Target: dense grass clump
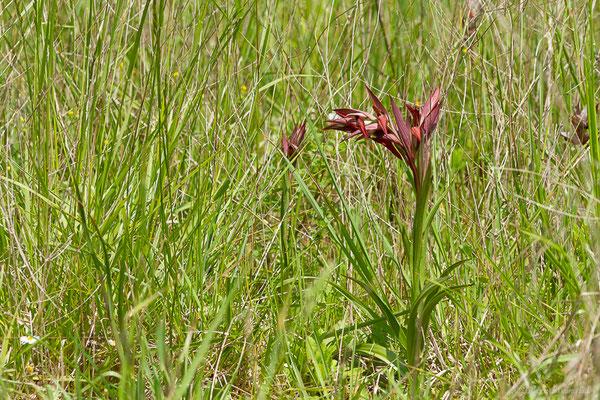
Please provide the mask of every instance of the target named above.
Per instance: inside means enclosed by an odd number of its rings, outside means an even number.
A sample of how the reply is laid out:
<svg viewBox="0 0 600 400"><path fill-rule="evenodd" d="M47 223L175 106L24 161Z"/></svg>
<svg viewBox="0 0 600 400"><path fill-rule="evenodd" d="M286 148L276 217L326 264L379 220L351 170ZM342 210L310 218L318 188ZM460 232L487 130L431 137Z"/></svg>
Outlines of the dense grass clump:
<svg viewBox="0 0 600 400"><path fill-rule="evenodd" d="M0 4L0 379L0 398L74 399L79 398L594 398L600 396L600 327L600 141L597 108L600 73L600 11L594 1L336 1L54 1L13 1ZM409 166L372 141L343 141L345 133L323 129L334 108L372 109L367 86L387 105L390 99L417 109L437 85L442 89L439 125L431 139L427 196L416 198ZM435 305L410 312L418 297L417 286ZM301 147L289 134L305 120ZM413 248L421 240L417 269Z"/></svg>

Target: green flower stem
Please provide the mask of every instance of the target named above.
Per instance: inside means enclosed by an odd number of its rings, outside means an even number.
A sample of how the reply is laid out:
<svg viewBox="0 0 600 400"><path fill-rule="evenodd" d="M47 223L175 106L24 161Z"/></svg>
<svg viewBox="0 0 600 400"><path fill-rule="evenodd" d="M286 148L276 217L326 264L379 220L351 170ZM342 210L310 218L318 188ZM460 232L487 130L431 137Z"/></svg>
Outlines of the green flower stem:
<svg viewBox="0 0 600 400"><path fill-rule="evenodd" d="M290 175L285 171L282 181L282 188L280 208L280 246L281 262L280 285L280 290L281 300L284 296L284 283L288 268L288 249L287 245L288 241L288 235L287 226L284 220L286 216L286 213L289 207L290 197Z"/></svg>
<svg viewBox="0 0 600 400"><path fill-rule="evenodd" d="M431 191L431 186L432 179L431 168L428 168L425 173L421 182L419 182L418 174L415 177L415 186L416 202L415 211L412 229L412 246L410 254L411 266L411 290L410 309L417 307L416 318L409 318L408 325L413 325L408 327L412 335L408 338L407 353L407 361L414 369L411 374L411 386L415 392L419 385L419 378L420 356L424 344L423 335L423 323L422 319L424 305L423 301L419 302L418 299L421 294L424 287L427 244L427 235L425 223L427 219L428 202Z"/></svg>
<svg viewBox="0 0 600 400"><path fill-rule="evenodd" d="M426 236L426 232L424 232L424 224L427 214L428 201L431 190L431 169L429 168L425 175L422 183L416 191L416 203L412 231L411 268L412 275L411 290L411 303L413 303L421 292L425 278L424 273L424 269L426 254L426 247L427 243Z"/></svg>

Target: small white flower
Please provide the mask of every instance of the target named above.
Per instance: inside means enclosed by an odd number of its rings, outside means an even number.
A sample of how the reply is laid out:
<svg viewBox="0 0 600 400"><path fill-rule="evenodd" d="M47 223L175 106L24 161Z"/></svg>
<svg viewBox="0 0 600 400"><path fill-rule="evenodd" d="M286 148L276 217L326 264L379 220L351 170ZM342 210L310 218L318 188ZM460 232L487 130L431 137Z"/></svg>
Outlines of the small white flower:
<svg viewBox="0 0 600 400"><path fill-rule="evenodd" d="M33 336L29 335L27 336L21 336L20 338L20 342L22 345L29 344L35 344L39 339L39 337L37 336Z"/></svg>
<svg viewBox="0 0 600 400"><path fill-rule="evenodd" d="M109 339L108 342L109 345L113 347L116 346L116 341L112 339Z"/></svg>

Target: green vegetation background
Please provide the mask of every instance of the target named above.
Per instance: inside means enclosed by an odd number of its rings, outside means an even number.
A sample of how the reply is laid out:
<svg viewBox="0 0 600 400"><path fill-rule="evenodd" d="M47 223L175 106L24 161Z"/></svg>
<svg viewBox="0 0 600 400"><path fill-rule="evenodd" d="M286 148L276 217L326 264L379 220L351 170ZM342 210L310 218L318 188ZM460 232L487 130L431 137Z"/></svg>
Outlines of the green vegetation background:
<svg viewBox="0 0 600 400"><path fill-rule="evenodd" d="M570 145L556 134L571 129L569 118L574 106L597 97L598 6L589 1L488 1L475 33L465 37L466 3L442 0L422 1L25 1L2 2L0 12L0 398L410 398L404 380L387 357L400 351L391 339L386 354L370 354L364 344L387 341L374 317L378 311L331 231L347 226L377 278L368 284L399 312L407 303L402 233L410 225L414 202L403 165L374 143L341 142L341 134L321 131L332 107L368 108L366 83L389 105L388 94L400 102L423 101L433 86L441 85L445 100L433 147L434 201L442 199L429 248L430 269L440 270L460 260L467 260L452 276L453 285L467 285L435 310L429 331L420 398L590 398L598 395L600 344L596 339L599 317L600 217L597 128L588 147ZM308 139L291 182L289 205L280 219L281 184L289 170L278 149L281 134L306 118ZM286 269L281 266L280 228L289 231ZM21 345L20 336L40 337L34 345Z"/></svg>

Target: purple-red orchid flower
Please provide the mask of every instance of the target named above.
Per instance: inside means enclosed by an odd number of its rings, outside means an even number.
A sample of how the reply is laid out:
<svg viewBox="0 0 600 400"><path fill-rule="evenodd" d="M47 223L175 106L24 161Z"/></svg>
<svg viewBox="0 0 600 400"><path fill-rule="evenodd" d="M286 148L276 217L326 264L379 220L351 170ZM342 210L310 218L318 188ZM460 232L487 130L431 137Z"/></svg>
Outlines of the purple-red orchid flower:
<svg viewBox="0 0 600 400"><path fill-rule="evenodd" d="M338 118L325 121L329 124L323 129L343 131L349 134L344 140L354 137L370 139L382 145L392 152L396 157L405 161L412 173L416 190L418 191L422 184L428 167L429 159L429 140L438 123L440 112L440 88L436 87L432 92L429 98L422 107L412 107L406 103L407 117L405 121L397 104L391 98L392 112L396 123L392 123L389 113L374 93L367 88L373 107L375 115L360 110L350 109L338 109L334 110Z"/></svg>
<svg viewBox="0 0 600 400"><path fill-rule="evenodd" d="M285 156L295 165L296 159L295 155L299 152L303 145L303 142L306 130L306 124L304 121L303 123L295 126L289 139L289 141L284 132L282 132L281 148Z"/></svg>

